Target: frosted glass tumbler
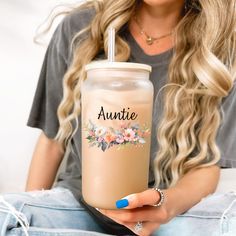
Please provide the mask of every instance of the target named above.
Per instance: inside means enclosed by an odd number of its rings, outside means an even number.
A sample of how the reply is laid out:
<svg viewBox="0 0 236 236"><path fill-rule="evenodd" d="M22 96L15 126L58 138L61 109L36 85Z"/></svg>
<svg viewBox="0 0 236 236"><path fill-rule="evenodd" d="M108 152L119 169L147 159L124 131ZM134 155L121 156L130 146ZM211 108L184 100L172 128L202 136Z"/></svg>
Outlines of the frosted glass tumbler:
<svg viewBox="0 0 236 236"><path fill-rule="evenodd" d="M85 201L90 205L94 207L106 209L116 209L116 201L130 194L143 191L148 188L148 182L150 150L153 98L153 86L149 78L151 67L144 64L124 62L106 62L93 62L86 65L87 77L81 87L81 101L82 107L81 111L82 127L82 194Z"/></svg>

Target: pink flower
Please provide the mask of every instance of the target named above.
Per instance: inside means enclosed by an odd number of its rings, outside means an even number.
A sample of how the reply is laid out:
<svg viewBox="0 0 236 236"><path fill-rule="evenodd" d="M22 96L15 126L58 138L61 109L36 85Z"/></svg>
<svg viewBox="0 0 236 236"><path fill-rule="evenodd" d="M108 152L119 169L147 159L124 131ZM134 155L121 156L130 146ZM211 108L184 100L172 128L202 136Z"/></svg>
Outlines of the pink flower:
<svg viewBox="0 0 236 236"><path fill-rule="evenodd" d="M89 131L89 136L94 136L95 135L94 131Z"/></svg>
<svg viewBox="0 0 236 236"><path fill-rule="evenodd" d="M134 137L135 137L135 133L132 129L128 128L129 129L126 129L124 133L124 137L125 141L133 141Z"/></svg>
<svg viewBox="0 0 236 236"><path fill-rule="evenodd" d="M100 144L104 139L102 137L98 137L98 140L97 140Z"/></svg>
<svg viewBox="0 0 236 236"><path fill-rule="evenodd" d="M116 142L120 144L124 142L124 137L123 136L119 136L116 138Z"/></svg>

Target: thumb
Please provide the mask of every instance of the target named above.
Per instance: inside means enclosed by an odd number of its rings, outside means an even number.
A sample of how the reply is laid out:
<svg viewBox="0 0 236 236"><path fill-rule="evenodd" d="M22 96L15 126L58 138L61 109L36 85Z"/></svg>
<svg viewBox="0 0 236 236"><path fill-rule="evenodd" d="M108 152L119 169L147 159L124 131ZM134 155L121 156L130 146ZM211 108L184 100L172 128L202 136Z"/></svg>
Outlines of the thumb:
<svg viewBox="0 0 236 236"><path fill-rule="evenodd" d="M137 193L129 195L121 199L116 202L116 206L119 210L120 208L131 209L141 207L145 205L151 205L151 206L159 202L160 200L160 194L154 189L149 189L139 193Z"/></svg>

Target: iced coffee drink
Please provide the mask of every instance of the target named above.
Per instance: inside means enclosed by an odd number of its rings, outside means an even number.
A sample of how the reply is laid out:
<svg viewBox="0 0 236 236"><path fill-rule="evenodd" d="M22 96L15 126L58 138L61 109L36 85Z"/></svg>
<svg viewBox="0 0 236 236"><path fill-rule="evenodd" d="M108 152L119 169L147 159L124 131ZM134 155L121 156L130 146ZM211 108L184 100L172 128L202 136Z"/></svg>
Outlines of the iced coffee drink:
<svg viewBox="0 0 236 236"><path fill-rule="evenodd" d="M132 193L144 191L148 186L148 178L150 149L153 97L153 87L149 79L150 67L146 65L130 63L94 63L87 66L88 76L82 87L82 141L82 192L84 200L90 205L98 208L109 209L116 209L115 205L116 201Z"/></svg>

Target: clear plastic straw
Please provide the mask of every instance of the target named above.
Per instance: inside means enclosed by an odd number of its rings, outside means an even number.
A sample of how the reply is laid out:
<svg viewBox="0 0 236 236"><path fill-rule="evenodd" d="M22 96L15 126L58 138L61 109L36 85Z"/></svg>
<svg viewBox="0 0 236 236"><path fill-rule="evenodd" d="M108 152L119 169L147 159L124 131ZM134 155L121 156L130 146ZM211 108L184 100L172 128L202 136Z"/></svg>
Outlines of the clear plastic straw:
<svg viewBox="0 0 236 236"><path fill-rule="evenodd" d="M108 31L108 61L110 62L114 62L115 60L115 29L112 27L110 27Z"/></svg>

